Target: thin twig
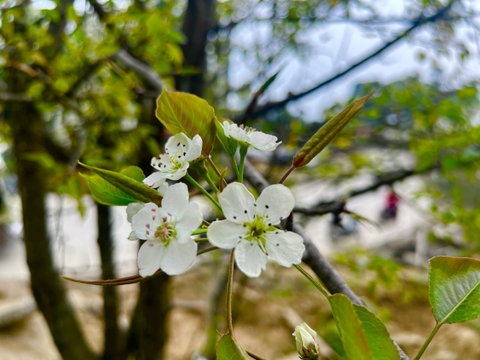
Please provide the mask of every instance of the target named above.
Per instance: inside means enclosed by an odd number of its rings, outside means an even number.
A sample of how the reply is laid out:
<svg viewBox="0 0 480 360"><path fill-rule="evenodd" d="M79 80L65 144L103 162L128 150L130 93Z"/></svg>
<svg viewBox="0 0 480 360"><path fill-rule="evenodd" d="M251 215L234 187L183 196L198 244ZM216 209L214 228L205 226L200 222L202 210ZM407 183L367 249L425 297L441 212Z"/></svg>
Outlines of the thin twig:
<svg viewBox="0 0 480 360"><path fill-rule="evenodd" d="M448 12L455 1L456 0L451 0L446 6L442 8L435 14L429 17L419 16L416 20L412 21L412 26L392 40L388 42L374 52L353 64L348 68L315 86L307 90L300 93L291 95L281 101L268 103L251 113L251 118L253 118L265 115L268 111L280 108L284 106L288 103L299 99L343 77L365 63L376 57L395 44L407 36L413 31L423 25L428 23L433 22L445 17Z"/></svg>

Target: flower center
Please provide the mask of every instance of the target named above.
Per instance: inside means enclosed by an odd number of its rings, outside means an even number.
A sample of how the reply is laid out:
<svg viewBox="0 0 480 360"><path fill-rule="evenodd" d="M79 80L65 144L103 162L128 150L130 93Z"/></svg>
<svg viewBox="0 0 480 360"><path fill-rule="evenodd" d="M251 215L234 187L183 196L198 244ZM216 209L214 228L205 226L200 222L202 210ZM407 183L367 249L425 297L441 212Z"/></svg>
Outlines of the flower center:
<svg viewBox="0 0 480 360"><path fill-rule="evenodd" d="M253 221L245 224L247 229L246 230L245 240L255 242L259 245L262 250L266 252L266 234L268 230L269 226L265 221L264 217L260 216L256 216Z"/></svg>
<svg viewBox="0 0 480 360"><path fill-rule="evenodd" d="M176 237L176 233L175 228L171 223L165 222L159 226L156 230L154 235L157 241L161 243L166 247L169 245L170 241L173 237Z"/></svg>
<svg viewBox="0 0 480 360"><path fill-rule="evenodd" d="M180 149L179 151L175 152L176 153L172 155L171 154L169 159L172 167L173 172L174 171L176 171L183 167L185 160L184 162L184 158L186 155L186 150L184 149Z"/></svg>

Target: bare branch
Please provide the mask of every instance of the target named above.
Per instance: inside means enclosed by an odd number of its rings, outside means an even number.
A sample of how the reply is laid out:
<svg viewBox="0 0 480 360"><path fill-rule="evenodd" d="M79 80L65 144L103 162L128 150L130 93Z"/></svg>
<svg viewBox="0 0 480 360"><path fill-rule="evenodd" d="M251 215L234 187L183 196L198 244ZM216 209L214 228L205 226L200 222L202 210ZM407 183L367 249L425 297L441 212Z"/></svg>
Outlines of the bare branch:
<svg viewBox="0 0 480 360"><path fill-rule="evenodd" d="M31 102L32 100L33 99L24 94L14 93L0 93L0 101L11 102L11 101L18 102Z"/></svg>
<svg viewBox="0 0 480 360"><path fill-rule="evenodd" d="M412 22L412 26L399 35L394 39L388 42L374 52L353 64L347 69L341 72L317 85L307 90L300 93L291 95L281 101L268 103L252 113L252 117L259 117L271 110L280 108L291 102L302 98L307 95L312 93L321 88L341 78L363 64L376 57L395 44L407 36L413 31L421 26L438 20L445 17L455 1L453 0L435 14L429 17L425 17L422 15Z"/></svg>
<svg viewBox="0 0 480 360"><path fill-rule="evenodd" d="M151 86L160 93L165 85L162 79L151 67L135 58L124 49L121 49L109 57L113 59L120 62L125 66L135 71L141 78L144 81Z"/></svg>

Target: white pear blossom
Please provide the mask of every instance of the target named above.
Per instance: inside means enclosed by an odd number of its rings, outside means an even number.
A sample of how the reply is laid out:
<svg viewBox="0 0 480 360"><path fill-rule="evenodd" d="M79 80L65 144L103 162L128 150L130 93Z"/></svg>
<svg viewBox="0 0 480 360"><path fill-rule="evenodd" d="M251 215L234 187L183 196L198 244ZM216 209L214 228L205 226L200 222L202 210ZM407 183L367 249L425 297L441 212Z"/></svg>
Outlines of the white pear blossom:
<svg viewBox="0 0 480 360"><path fill-rule="evenodd" d="M135 203L130 203L127 207L126 211L127 213L127 221L132 224L132 220L133 216L137 214L145 205L145 203L139 202L133 202ZM163 196L161 197L165 196L165 193L169 186L170 185L166 182L165 182L156 190ZM134 241L138 241L139 239L136 234L135 231L132 230L128 237L128 239Z"/></svg>
<svg viewBox="0 0 480 360"><path fill-rule="evenodd" d="M224 249L230 249L235 248L235 258L237 266L248 276L257 277L266 267L267 255L281 265L287 267L300 263L304 249L303 238L295 233L281 230L275 227L283 219L287 217L293 209L295 203L293 193L283 185L271 185L264 190L256 201L253 196L243 184L236 182L228 185L218 197L225 216L226 220L215 221L208 228L207 235L210 242L214 245Z"/></svg>
<svg viewBox="0 0 480 360"><path fill-rule="evenodd" d="M296 327L294 333L292 334L295 338L297 351L301 359L317 360L319 357L320 348L315 339L317 333L312 329L305 323L302 324Z"/></svg>
<svg viewBox="0 0 480 360"><path fill-rule="evenodd" d="M144 183L153 188L157 188L163 184L166 179L174 180L178 180L186 175L189 166L189 162L194 160L200 157L203 143L202 138L196 134L192 140L187 137L184 133L178 133L170 138L167 142L165 148L165 153L156 158L152 158L151 164L157 171L152 174L143 180Z"/></svg>
<svg viewBox="0 0 480 360"><path fill-rule="evenodd" d="M188 188L182 182L168 187L162 200L162 206L160 207L153 203L146 203L136 214L132 215L131 222L132 229L137 238L146 241L139 250L137 261L140 275L144 277L152 275L160 268L169 275L175 275L185 272L191 265L195 259L197 250L197 243L191 238L191 233L202 223L202 213L196 203L189 203ZM130 209L132 213L136 210L133 204Z"/></svg>
<svg viewBox="0 0 480 360"><path fill-rule="evenodd" d="M233 138L240 142L245 143L254 147L255 149L265 151L271 151L275 150L277 146L281 144L281 142L277 142L277 137L263 133L252 128L244 128L243 126L239 127L237 124L224 121L222 125L224 130L225 136Z"/></svg>

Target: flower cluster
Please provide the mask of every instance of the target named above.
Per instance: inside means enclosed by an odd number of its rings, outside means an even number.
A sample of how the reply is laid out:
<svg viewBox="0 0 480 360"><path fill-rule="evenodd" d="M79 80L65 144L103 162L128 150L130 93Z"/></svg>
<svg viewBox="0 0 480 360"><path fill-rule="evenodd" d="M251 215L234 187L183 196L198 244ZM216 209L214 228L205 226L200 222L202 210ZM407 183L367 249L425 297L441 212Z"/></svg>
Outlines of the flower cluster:
<svg viewBox="0 0 480 360"><path fill-rule="evenodd" d="M130 240L145 240L138 253L138 267L141 276L151 276L159 269L170 275L180 274L188 269L196 258L197 244L190 235L201 225L202 215L197 204L189 202L188 188L185 184L179 183L169 186L167 180L176 181L187 175L190 162L200 157L202 149L202 138L198 135L191 139L181 132L170 138L165 147L165 153L152 160L151 164L157 171L144 179L144 183L158 190L164 196L160 207L153 203L132 203L127 208L127 218L131 225ZM226 219L214 221L206 231L208 239L215 246L225 249L235 249L236 264L247 276L256 277L266 268L267 256L286 268L300 263L304 249L303 240L298 234L282 230L278 227L281 221L290 215L295 203L293 193L283 185L273 185L266 188L256 200L243 184L236 182L230 184L218 195L219 205L214 198L210 198L223 212ZM238 141L244 145L267 151L274 150L279 144L276 137L225 122L223 126L225 135ZM189 182L194 180L188 177Z"/></svg>

